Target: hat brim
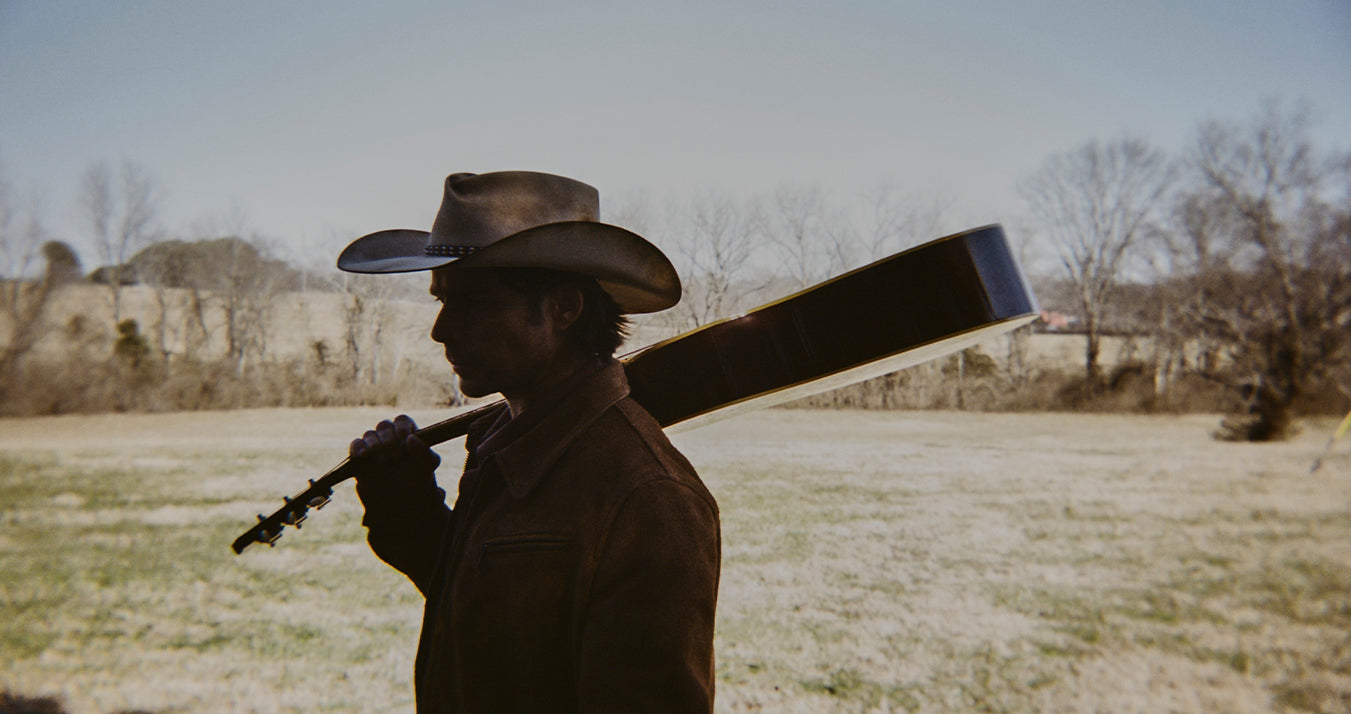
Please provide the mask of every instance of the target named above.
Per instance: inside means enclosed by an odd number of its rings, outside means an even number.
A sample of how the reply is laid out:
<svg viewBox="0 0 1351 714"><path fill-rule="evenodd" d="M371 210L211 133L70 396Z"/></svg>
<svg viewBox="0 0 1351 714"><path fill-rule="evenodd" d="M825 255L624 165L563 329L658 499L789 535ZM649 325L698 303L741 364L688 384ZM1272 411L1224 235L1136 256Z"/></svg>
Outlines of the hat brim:
<svg viewBox="0 0 1351 714"><path fill-rule="evenodd" d="M348 246L338 258L338 267L344 271L363 273L395 273L427 270L447 266L462 269L494 267L511 268L544 268L592 276L610 294L624 313L650 313L673 307L681 297L680 281L674 268L660 249L636 234L617 226L591 221L570 221L537 226L500 239L464 257L429 256L425 253L430 234L425 231L395 229L377 232L361 237Z"/></svg>
<svg viewBox="0 0 1351 714"><path fill-rule="evenodd" d="M410 272L428 270L444 265L455 260L450 257L426 255L425 250L429 240L429 233L424 231L401 229L394 229L371 233L355 240L342 251L337 260L337 267L347 272L380 274Z"/></svg>

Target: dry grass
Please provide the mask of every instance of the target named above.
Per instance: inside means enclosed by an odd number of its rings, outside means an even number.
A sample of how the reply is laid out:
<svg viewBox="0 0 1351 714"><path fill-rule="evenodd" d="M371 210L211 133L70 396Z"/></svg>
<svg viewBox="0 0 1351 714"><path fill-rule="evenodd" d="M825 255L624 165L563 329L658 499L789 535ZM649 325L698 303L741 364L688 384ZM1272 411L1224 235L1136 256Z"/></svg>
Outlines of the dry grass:
<svg viewBox="0 0 1351 714"><path fill-rule="evenodd" d="M1307 472L1333 423L1306 423L1304 435L1286 444L1221 444L1208 439L1216 417L1147 417L772 410L675 436L722 504L725 547L718 630L719 710L782 712L1222 712L1348 711L1351 701L1351 461L1345 443L1314 477ZM362 541L359 507L348 485L298 533L292 531L272 550L256 547L234 557L228 546L254 512L266 512L337 459L347 438L384 414L379 410L343 409L0 420L0 689L28 696L57 696L76 714L139 710L158 712L411 711L411 669L421 605L414 588L371 556Z"/></svg>

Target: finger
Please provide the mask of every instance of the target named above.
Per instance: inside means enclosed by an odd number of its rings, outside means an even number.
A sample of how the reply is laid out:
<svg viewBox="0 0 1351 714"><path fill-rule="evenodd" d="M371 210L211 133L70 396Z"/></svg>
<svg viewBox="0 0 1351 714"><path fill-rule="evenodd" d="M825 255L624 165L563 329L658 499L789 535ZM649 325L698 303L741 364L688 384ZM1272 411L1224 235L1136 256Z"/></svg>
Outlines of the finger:
<svg viewBox="0 0 1351 714"><path fill-rule="evenodd" d="M393 425L397 441L402 442L406 441L407 437L412 434L417 430L416 424L412 418L403 414L401 414L394 419Z"/></svg>
<svg viewBox="0 0 1351 714"><path fill-rule="evenodd" d="M359 457L366 452L369 447L364 439L360 438L352 440L349 446L349 458L355 458Z"/></svg>
<svg viewBox="0 0 1351 714"><path fill-rule="evenodd" d="M430 451L430 447L420 438L414 434L411 434L406 437L404 444L407 451L412 454L422 454Z"/></svg>
<svg viewBox="0 0 1351 714"><path fill-rule="evenodd" d="M440 456L435 452L421 439L415 435L409 435L405 443L405 449L410 456L434 469L440 464Z"/></svg>
<svg viewBox="0 0 1351 714"><path fill-rule="evenodd" d="M388 420L383 420L377 424L375 430L382 444L395 444L399 441L396 437L394 424Z"/></svg>

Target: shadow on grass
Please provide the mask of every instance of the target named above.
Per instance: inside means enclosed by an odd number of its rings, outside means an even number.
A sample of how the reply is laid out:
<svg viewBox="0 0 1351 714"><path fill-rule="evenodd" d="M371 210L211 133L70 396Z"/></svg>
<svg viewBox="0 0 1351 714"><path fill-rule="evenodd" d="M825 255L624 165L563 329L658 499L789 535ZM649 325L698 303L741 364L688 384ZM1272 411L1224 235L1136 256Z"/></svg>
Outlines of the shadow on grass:
<svg viewBox="0 0 1351 714"><path fill-rule="evenodd" d="M0 691L0 714L67 714L60 700L54 697L29 697L6 691ZM140 710L123 710L114 714L151 714L153 713Z"/></svg>

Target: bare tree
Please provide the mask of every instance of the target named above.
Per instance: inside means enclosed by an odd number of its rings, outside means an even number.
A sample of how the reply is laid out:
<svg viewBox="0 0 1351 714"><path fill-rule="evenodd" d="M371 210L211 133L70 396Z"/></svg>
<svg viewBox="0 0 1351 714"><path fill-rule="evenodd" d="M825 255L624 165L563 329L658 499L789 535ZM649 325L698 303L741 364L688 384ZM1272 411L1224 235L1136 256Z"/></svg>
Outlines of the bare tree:
<svg viewBox="0 0 1351 714"><path fill-rule="evenodd" d="M82 277L79 260L68 244L51 240L41 219L39 203L33 199L22 212L13 210L8 183L0 181L0 274L0 308L4 308L0 327L8 328L0 332L0 395L11 393L12 383L18 372L21 361L47 332L47 308L58 287ZM30 274L40 261L44 266L41 275L35 277Z"/></svg>
<svg viewBox="0 0 1351 714"><path fill-rule="evenodd" d="M249 219L240 207L235 207L226 213L197 220L192 230L200 239L185 245L187 257L160 265L164 268L184 271L184 284L191 286L187 320L205 343L219 330L226 358L235 372L242 376L248 363L262 361L267 354L268 336L265 332L278 295L288 287L295 273L283 262L270 256L266 240L251 228ZM172 273L163 273L158 281L164 283ZM215 314L219 322L210 318Z"/></svg>
<svg viewBox="0 0 1351 714"><path fill-rule="evenodd" d="M779 270L798 288L807 287L831 272L838 255L828 234L826 197L818 186L794 186L784 185L775 190L760 214L759 228L762 238L773 246L779 258Z"/></svg>
<svg viewBox="0 0 1351 714"><path fill-rule="evenodd" d="M159 241L133 257L134 268L141 282L153 290L158 313L154 322L149 329L160 360L167 364L173 355L171 344L181 342L183 351L181 356L190 360L196 358L196 350L205 339L192 339L193 333L205 329L203 286L199 284L200 277L206 274L203 257L192 245L180 240Z"/></svg>
<svg viewBox="0 0 1351 714"><path fill-rule="evenodd" d="M1086 331L1085 370L1088 389L1095 390L1101 382L1099 355L1103 315L1122 276L1130 252L1146 233L1155 216L1160 199L1174 182L1175 165L1166 155L1137 139L1124 139L1109 143L1090 142L1074 150L1050 158L1040 170L1018 186L1041 230L1047 235L1057 251L1063 269L1076 288L1078 304Z"/></svg>
<svg viewBox="0 0 1351 714"><path fill-rule="evenodd" d="M654 218L655 212L648 192L641 190L633 190L622 194L602 206L602 218L605 222L622 227L651 239L656 239Z"/></svg>
<svg viewBox="0 0 1351 714"><path fill-rule="evenodd" d="M3 272L0 276L0 301L3 305L5 322L0 323L0 338L4 339L0 347L0 394L10 393L9 386L20 359L29 351L36 340L41 313L46 301L45 291L35 291L26 278L38 256L38 248L42 237L36 233L41 227L30 216L22 225L12 206L11 190L8 183L0 179L0 256L3 260Z"/></svg>
<svg viewBox="0 0 1351 714"><path fill-rule="evenodd" d="M263 245L256 235L249 240L233 235L213 241L219 260L213 267L217 274L213 292L216 304L223 313L227 355L236 373L242 376L248 359L260 361L266 356L268 343L265 331L277 295L281 292L284 273L283 266L269 258Z"/></svg>
<svg viewBox="0 0 1351 714"><path fill-rule="evenodd" d="M102 278L110 288L115 323L121 321L121 287L136 277L128 274L127 261L140 247L154 239L155 232L154 223L159 200L159 189L146 169L132 162L123 162L116 173L104 162L95 162L87 168L81 180L78 203L91 231L90 235L100 259L104 264Z"/></svg>
<svg viewBox="0 0 1351 714"><path fill-rule="evenodd" d="M882 181L858 197L859 209L855 212L860 236L859 243L864 246L869 260L877 260L898 251L938 237L944 214L951 208L951 199L940 194L915 191L904 191L892 183Z"/></svg>
<svg viewBox="0 0 1351 714"><path fill-rule="evenodd" d="M135 268L142 282L153 289L158 314L150 328L154 348L160 360L168 364L174 353L169 344L181 336L185 352L183 357L190 357L187 337L192 324L184 319L174 319L174 315L186 313L183 299L196 289L196 277L200 273L195 264L197 256L181 241L161 241L135 256Z"/></svg>
<svg viewBox="0 0 1351 714"><path fill-rule="evenodd" d="M696 327L727 316L745 307L745 299L758 288L752 277L752 258L763 246L763 234L757 231L757 219L751 207L723 194L710 191L693 197L674 221L677 235L676 252L686 268L685 295L680 305L691 326Z"/></svg>
<svg viewBox="0 0 1351 714"><path fill-rule="evenodd" d="M1216 356L1199 364L1202 372L1240 389L1249 402L1249 415L1225 421L1220 437L1255 440L1282 438L1289 432L1293 403L1322 378L1339 385L1351 363L1351 154L1337 153L1320 156L1309 140L1308 113L1300 107L1287 112L1272 102L1248 125L1214 122L1202 124L1188 162L1194 185L1182 195L1175 216L1172 248L1178 261L1180 309L1173 321Z"/></svg>
<svg viewBox="0 0 1351 714"><path fill-rule="evenodd" d="M381 379L385 342L397 331L392 323L395 317L392 301L409 286L396 277L335 272L330 274L330 288L341 297L342 305L343 327L343 353L351 382L355 384L374 385ZM409 280L418 280L410 275Z"/></svg>
<svg viewBox="0 0 1351 714"><path fill-rule="evenodd" d="M4 260L3 268L5 269L4 278L9 279L16 277L15 271L19 266L21 255L25 252L12 228L16 216L12 204L12 188L8 181L0 174L0 259Z"/></svg>
<svg viewBox="0 0 1351 714"><path fill-rule="evenodd" d="M343 299L344 335L344 352L347 358L351 379L355 382L362 381L364 362L362 358L367 341L364 337L368 323L367 311L369 301L365 292L373 288L378 289L378 285L363 276L343 273L335 277L338 290Z"/></svg>

